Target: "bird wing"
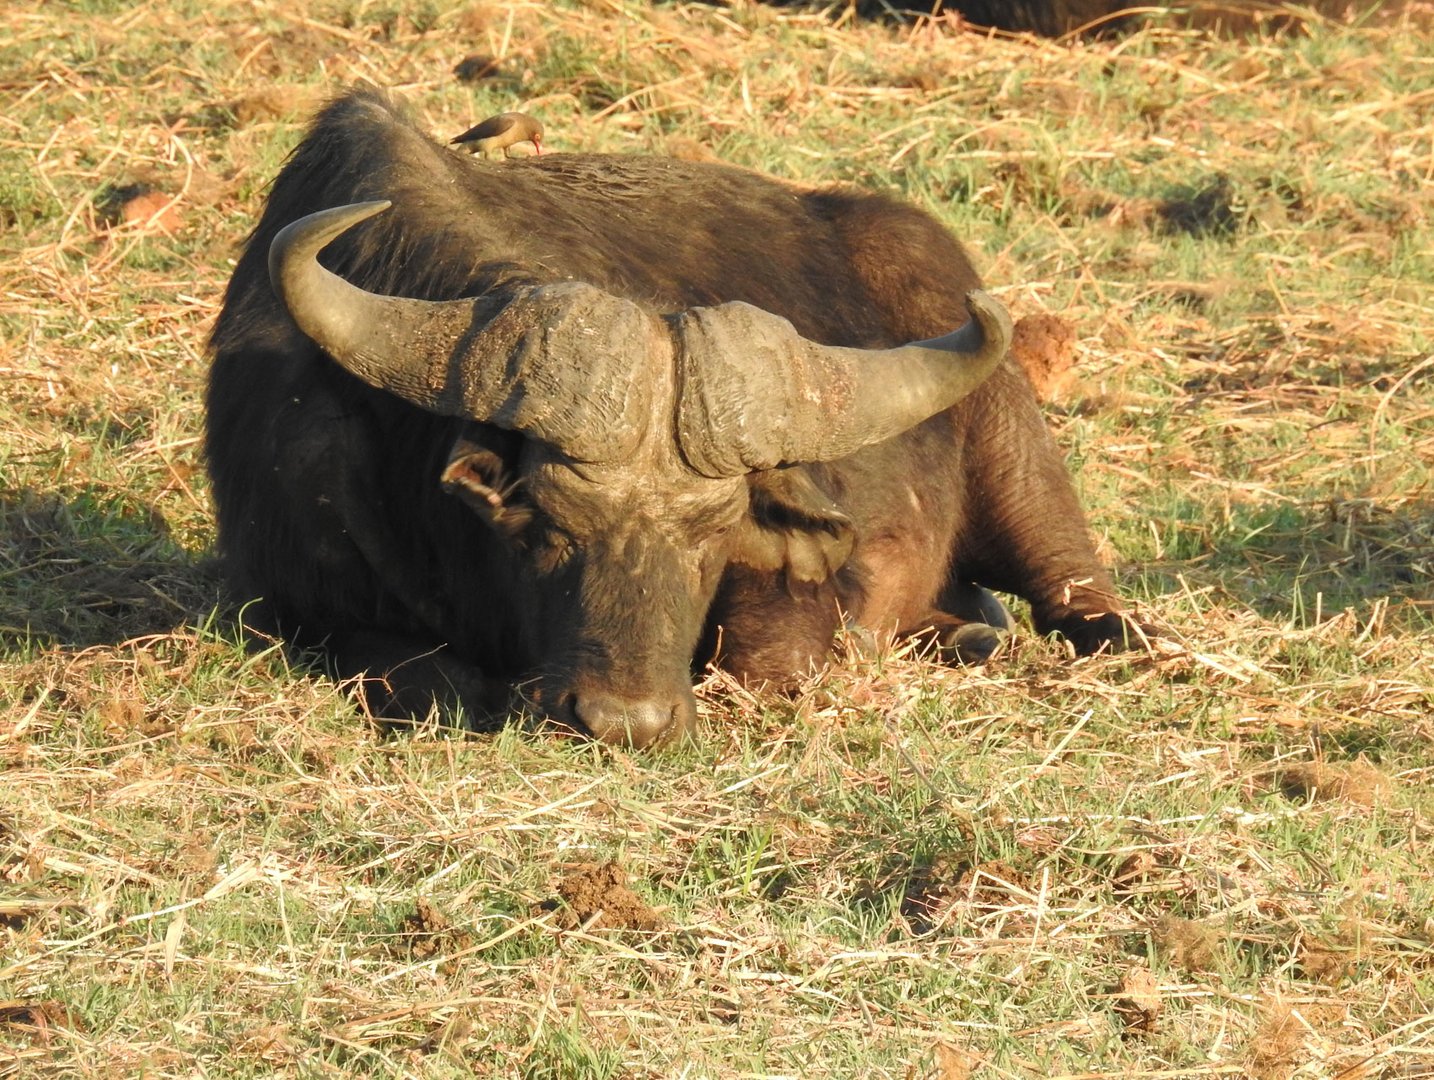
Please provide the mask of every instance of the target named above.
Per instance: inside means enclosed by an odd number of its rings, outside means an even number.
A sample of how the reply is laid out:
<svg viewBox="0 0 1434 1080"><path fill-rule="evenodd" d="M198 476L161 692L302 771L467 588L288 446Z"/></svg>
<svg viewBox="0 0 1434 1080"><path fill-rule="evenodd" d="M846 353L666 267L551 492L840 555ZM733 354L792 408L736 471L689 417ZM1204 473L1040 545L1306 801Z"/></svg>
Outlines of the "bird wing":
<svg viewBox="0 0 1434 1080"><path fill-rule="evenodd" d="M452 140L450 144L458 144L496 137L510 130L516 122L515 117L510 113L503 113L488 118L464 132Z"/></svg>

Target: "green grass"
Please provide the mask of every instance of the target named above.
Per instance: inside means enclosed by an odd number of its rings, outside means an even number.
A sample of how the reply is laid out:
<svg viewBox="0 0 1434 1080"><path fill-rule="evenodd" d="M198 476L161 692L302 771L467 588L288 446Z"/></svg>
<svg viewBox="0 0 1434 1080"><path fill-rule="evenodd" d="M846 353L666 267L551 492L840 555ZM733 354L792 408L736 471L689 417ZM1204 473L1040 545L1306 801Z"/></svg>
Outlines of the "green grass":
<svg viewBox="0 0 1434 1080"><path fill-rule="evenodd" d="M1434 30L1394 16L1287 37L1229 40L1154 28L1101 44L986 39L954 28L844 24L764 6L344 4L18 4L0 48L0 583L0 1076L727 1077L731 1076L1404 1078L1434 1066L1434 719L1434 417L1431 383ZM839 661L790 699L755 695L716 676L701 687L702 744L659 758L561 741L520 719L497 736L466 739L432 726L388 737L367 726L343 688L237 639L235 610L221 603L200 437L205 338L240 242L313 106L362 79L397 87L439 137L516 105L543 117L552 149L711 155L803 183L849 182L891 191L929 209L965 239L1015 316L1054 311L1077 331L1076 372L1046 410L1121 589L1172 632L1149 653L1071 661L1059 644L1029 638L988 668L949 671L900 653ZM657 929L624 929L560 896L591 865L615 862ZM139 184L174 200L174 229L116 222L113 194ZM1135 967L1153 973L1162 1007L1150 1030L1137 1030L1121 983ZM496 78L460 84L451 69L470 53L499 57Z"/></svg>

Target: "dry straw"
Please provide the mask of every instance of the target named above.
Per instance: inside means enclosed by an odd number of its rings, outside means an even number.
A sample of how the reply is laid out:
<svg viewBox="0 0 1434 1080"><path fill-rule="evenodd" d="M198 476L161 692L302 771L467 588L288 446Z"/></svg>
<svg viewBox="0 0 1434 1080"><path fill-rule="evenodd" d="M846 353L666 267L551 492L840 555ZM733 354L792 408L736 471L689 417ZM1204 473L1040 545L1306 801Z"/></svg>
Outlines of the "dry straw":
<svg viewBox="0 0 1434 1080"><path fill-rule="evenodd" d="M600 3L139 5L118 13L12 3L0 60L0 731L0 1076L115 1075L1149 1077L1412 1077L1434 1061L1428 1002L1434 619L1433 369L1434 41L1415 4L1352 30L1313 18L1305 35L1229 40L1158 24L1114 41L976 35L949 16L899 25L762 5ZM711 156L806 183L859 182L923 204L968 238L990 282L1017 315L1059 317L1072 364L1046 408L1122 586L1167 633L1124 656L1081 659L1027 635L985 668L943 668L908 647L849 646L791 696L767 694L714 672L699 686L704 746L672 761L610 753L523 730L464 741L430 723L395 738L368 729L346 692L269 648L240 646L218 589L200 437L205 337L239 241L312 104L355 80L395 87L442 138L503 107L541 116L552 148ZM480 53L484 78L458 83L453 68ZM128 215L104 209L138 188L150 199Z"/></svg>

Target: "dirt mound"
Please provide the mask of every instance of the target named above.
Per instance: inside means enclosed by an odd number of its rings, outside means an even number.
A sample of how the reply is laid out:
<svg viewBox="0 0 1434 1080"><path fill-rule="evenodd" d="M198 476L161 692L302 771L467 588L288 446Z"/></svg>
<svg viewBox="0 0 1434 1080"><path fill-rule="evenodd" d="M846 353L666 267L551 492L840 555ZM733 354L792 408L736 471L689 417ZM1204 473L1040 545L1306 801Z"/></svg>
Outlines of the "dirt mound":
<svg viewBox="0 0 1434 1080"><path fill-rule="evenodd" d="M1276 773L1275 778L1282 792L1290 799L1339 800L1365 806L1373 806L1385 799L1391 792L1392 785L1386 775L1362 757L1345 765L1316 761L1302 762L1287 766Z"/></svg>
<svg viewBox="0 0 1434 1080"><path fill-rule="evenodd" d="M557 885L558 897L539 903L538 910L557 912L552 924L561 929L626 929L652 931L663 927L663 919L628 887L626 872L614 862L585 863L572 866Z"/></svg>
<svg viewBox="0 0 1434 1080"><path fill-rule="evenodd" d="M1069 324L1054 314L1027 315L1016 322L1010 348L1011 355L1025 371L1039 399L1044 402L1050 402L1064 395L1073 379L1075 332Z"/></svg>

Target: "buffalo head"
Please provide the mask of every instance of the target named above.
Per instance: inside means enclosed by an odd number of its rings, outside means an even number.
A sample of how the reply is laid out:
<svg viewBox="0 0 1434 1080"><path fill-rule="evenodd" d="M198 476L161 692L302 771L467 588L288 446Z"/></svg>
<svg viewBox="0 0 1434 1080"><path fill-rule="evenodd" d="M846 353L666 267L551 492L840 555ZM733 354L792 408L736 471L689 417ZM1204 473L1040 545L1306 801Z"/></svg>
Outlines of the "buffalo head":
<svg viewBox="0 0 1434 1080"><path fill-rule="evenodd" d="M350 373L420 408L519 434L514 453L501 453L467 436L457 439L440 481L499 536L526 577L546 639L532 697L549 716L585 728L601 741L643 746L685 735L696 720L688 666L724 569L733 561L818 581L843 564L853 542L845 516L795 470L768 474L785 466L835 460L896 436L944 410L980 385L1007 353L1011 325L1003 307L979 290L966 297L971 321L947 336L890 349L867 350L821 345L800 337L787 320L741 302L660 314L582 282L514 287L473 299L428 301L370 294L320 266L316 256L337 235L389 207L385 201L324 210L288 225L274 238L269 255L270 282L298 327ZM782 475L757 507L748 490L753 474ZM785 506L771 513L771 491Z"/></svg>

